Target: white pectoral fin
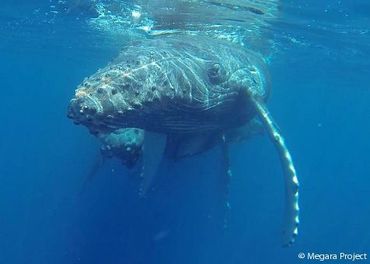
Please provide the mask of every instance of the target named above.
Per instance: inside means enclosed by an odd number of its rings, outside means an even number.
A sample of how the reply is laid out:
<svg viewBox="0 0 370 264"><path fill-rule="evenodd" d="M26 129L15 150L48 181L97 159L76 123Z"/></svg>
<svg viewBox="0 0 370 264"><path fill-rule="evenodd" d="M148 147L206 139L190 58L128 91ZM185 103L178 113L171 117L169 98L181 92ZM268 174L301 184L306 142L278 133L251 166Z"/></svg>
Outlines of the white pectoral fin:
<svg viewBox="0 0 370 264"><path fill-rule="evenodd" d="M143 148L143 178L140 191L141 194L144 195L146 194L152 185L155 177L157 173L162 160L164 152L166 147L167 137L165 134L154 133L145 131L144 143Z"/></svg>
<svg viewBox="0 0 370 264"><path fill-rule="evenodd" d="M285 144L284 139L280 133L269 112L263 103L256 99L251 99L254 103L259 116L263 123L273 143L279 154L282 166L284 170L284 177L286 193L286 197L285 216L283 234L283 246L290 246L294 243L295 239L298 234L299 216L299 195L298 190L299 184L292 158Z"/></svg>

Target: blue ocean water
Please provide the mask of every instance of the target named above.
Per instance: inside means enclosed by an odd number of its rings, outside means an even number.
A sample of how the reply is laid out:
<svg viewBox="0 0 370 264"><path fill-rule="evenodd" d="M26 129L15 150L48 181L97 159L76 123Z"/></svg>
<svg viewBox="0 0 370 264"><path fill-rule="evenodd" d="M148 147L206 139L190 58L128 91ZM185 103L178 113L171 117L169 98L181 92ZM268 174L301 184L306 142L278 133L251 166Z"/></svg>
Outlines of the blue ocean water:
<svg viewBox="0 0 370 264"><path fill-rule="evenodd" d="M116 56L127 40L141 37L139 28L151 25L146 20L135 28L123 19L108 25L126 29L122 34L108 34L91 22L98 15L89 8L92 1L39 1L3 0L0 7L0 66L1 88L0 118L1 122L0 141L0 264L99 263L151 264L214 263L301 263L297 253L370 253L370 180L369 141L370 91L370 4L366 1L283 1L280 7L281 17L271 25L270 34L273 41L273 54L269 60L273 90L268 106L286 139L295 161L301 186L301 220L299 237L291 248L281 248L281 229L283 216L284 194L281 168L275 150L266 136L259 136L245 142L231 146L230 156L233 173L229 198L231 209L227 214L228 228L224 229L224 211L219 159L221 151L217 148L198 156L161 167L155 190L145 200L139 196L137 179L116 160L107 161L86 185L86 179L99 154L99 144L84 128L75 126L66 117L66 108L76 86L86 77L105 65ZM131 1L113 1L123 5L133 5ZM100 26L107 28L104 20Z"/></svg>

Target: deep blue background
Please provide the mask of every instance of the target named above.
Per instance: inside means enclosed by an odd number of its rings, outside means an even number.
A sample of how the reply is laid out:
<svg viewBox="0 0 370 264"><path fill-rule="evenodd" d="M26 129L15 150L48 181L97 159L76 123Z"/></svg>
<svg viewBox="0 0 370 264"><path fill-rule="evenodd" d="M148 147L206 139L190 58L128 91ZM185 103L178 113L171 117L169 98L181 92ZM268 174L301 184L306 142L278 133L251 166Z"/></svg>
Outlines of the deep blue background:
<svg viewBox="0 0 370 264"><path fill-rule="evenodd" d="M280 165L274 149L266 137L257 137L247 142L231 147L233 177L230 189L231 209L227 217L229 229L223 230L222 183L219 160L220 152L218 148L197 157L162 166L156 189L145 200L137 195L137 181L115 161L108 162L100 169L95 178L85 186L85 179L96 158L98 146L96 141L84 128L74 126L66 117L66 108L76 86L82 79L103 66L118 53L120 47L86 29L85 24L68 16L56 19L45 19L44 11L49 6L39 1L7 1L0 8L0 208L0 264L101 263L149 264L258 263L299 263L297 252L337 253L342 251L349 252L370 253L370 179L370 126L369 121L370 113L369 20L370 10L365 1L356 1L336 7L337 1L314 5L308 1L297 7L288 2L284 9L286 15L274 28L277 54L273 58L270 65L273 87L269 108L284 134L295 160L301 183L301 220L300 235L294 247L285 249L280 246L284 191ZM41 13L34 13L35 6L40 6Z"/></svg>

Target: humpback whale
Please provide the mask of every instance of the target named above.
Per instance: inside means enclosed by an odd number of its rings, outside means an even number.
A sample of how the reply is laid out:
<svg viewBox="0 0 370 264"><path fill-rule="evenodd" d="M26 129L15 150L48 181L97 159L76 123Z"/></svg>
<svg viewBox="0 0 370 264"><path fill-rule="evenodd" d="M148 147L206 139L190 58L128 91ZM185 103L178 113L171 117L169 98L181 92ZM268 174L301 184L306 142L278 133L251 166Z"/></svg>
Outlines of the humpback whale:
<svg viewBox="0 0 370 264"><path fill-rule="evenodd" d="M181 142L204 142L208 138L215 138L226 144L225 135L259 119L277 150L283 168L286 194L284 229L284 245L289 246L293 243L298 233L299 216L298 195L298 181L294 165L284 139L266 106L270 91L269 75L263 57L252 51L233 44L227 41L213 38L180 34L147 39L128 47L110 64L84 80L78 87L68 107L68 115L75 123L85 125L94 135L107 134L122 128L137 128L145 130L144 151L154 151L153 156L163 155L170 146L181 146ZM156 142L157 146L146 145L147 142ZM204 148L195 146L193 152Z"/></svg>
<svg viewBox="0 0 370 264"><path fill-rule="evenodd" d="M98 135L101 142L101 148L100 148L102 156L110 158L115 157L119 159L126 167L130 168L134 167L141 158L142 157L144 136L144 131L140 129L134 128L123 128L112 132L112 133L102 135Z"/></svg>

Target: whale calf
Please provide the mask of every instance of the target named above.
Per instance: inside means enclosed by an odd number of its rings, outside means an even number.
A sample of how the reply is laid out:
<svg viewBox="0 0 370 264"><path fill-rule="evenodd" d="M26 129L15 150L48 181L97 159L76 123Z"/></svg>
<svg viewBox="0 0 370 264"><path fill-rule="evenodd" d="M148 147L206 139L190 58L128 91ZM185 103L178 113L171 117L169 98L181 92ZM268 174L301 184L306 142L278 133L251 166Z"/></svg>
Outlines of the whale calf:
<svg viewBox="0 0 370 264"><path fill-rule="evenodd" d="M144 137L144 131L140 129L132 128L123 128L104 135L100 134L98 138L100 139L101 145L101 153L103 157L111 158L115 157L119 159L126 167L130 169L134 167L142 157Z"/></svg>

